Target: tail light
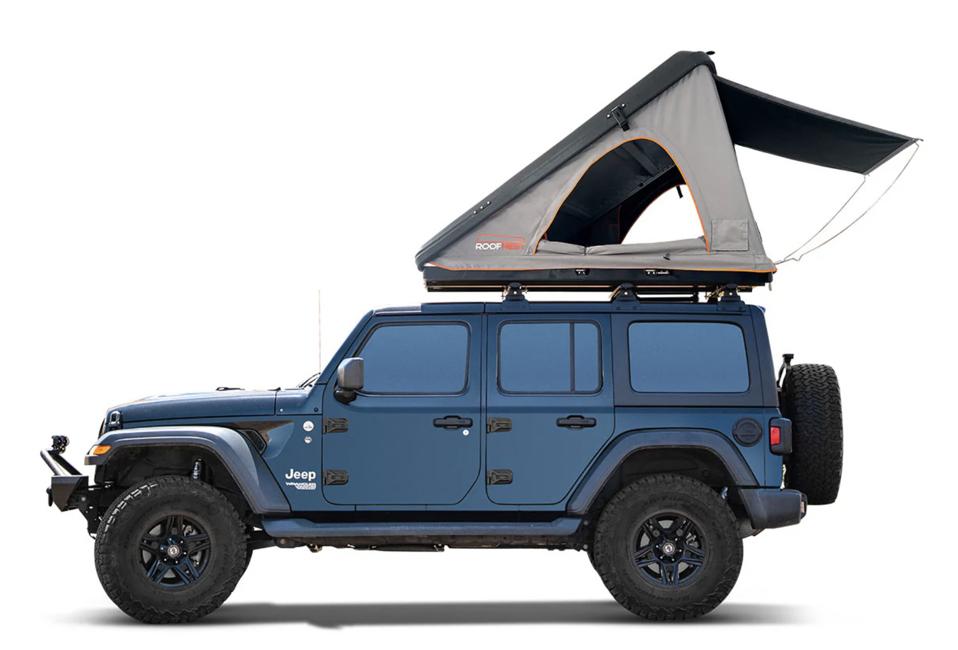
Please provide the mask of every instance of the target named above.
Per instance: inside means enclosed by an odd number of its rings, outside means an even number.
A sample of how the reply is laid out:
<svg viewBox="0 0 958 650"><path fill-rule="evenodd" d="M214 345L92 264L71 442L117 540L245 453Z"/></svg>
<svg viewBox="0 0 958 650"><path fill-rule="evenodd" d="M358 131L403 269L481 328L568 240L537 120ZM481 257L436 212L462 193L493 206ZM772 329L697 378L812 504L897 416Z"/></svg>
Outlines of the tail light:
<svg viewBox="0 0 958 650"><path fill-rule="evenodd" d="M786 455L792 453L792 425L791 420L784 418L772 418L769 423L769 446L772 453L779 455Z"/></svg>
<svg viewBox="0 0 958 650"><path fill-rule="evenodd" d="M781 427L778 425L771 425L769 432L769 441L771 446L774 447L781 445Z"/></svg>

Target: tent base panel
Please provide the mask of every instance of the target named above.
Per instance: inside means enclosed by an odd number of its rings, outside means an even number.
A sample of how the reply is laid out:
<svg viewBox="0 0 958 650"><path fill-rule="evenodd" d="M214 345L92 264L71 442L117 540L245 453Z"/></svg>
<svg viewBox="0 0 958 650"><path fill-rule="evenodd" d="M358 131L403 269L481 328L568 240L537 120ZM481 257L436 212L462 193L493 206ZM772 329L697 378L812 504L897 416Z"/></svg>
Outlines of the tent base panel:
<svg viewBox="0 0 958 650"><path fill-rule="evenodd" d="M422 270L427 291L500 291L516 283L528 290L553 291L605 291L612 290L624 284L633 284L640 293L682 293L711 292L734 284L741 292L770 284L774 275L770 272L722 271L665 269L622 269L588 268L511 271L465 270L451 270L428 265Z"/></svg>

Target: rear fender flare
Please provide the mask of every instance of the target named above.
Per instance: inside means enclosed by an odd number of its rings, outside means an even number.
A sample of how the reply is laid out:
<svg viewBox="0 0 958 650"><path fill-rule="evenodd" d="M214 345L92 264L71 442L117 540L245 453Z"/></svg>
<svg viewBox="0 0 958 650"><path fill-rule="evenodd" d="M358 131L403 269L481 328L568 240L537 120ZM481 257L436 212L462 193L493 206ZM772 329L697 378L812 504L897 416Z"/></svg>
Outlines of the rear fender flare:
<svg viewBox="0 0 958 650"><path fill-rule="evenodd" d="M698 449L708 451L721 462L734 481L734 487L758 485L752 470L729 438L717 431L682 429L648 429L630 431L615 437L587 471L567 504L567 513L578 515L586 515L606 483L625 460L637 451L655 449Z"/></svg>
<svg viewBox="0 0 958 650"><path fill-rule="evenodd" d="M290 512L290 505L264 460L252 450L242 435L230 428L210 426L172 426L119 430L105 434L97 441L96 445L110 445L110 450L102 456L88 456L84 459L87 465L106 465L118 450L148 447L195 447L208 451L221 461L243 494L253 512L257 514L277 514Z"/></svg>

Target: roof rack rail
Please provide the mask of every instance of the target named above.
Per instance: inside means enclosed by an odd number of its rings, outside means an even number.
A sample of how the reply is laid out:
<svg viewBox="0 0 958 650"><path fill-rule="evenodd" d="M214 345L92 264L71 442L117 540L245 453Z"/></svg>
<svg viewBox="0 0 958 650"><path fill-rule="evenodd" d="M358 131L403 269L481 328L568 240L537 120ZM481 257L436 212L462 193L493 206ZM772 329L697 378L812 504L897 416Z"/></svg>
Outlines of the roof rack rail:
<svg viewBox="0 0 958 650"><path fill-rule="evenodd" d="M738 292L750 292L752 287L745 287L741 288L734 284L729 284L722 287L695 287L687 291L660 291L647 294L630 283L623 283L614 288L609 297L609 302L678 303L700 303L700 294L704 294L706 302L713 304L719 302L725 303L736 302L742 302ZM507 302L513 301L526 302L527 287L517 282L513 282L501 288L502 301Z"/></svg>
<svg viewBox="0 0 958 650"><path fill-rule="evenodd" d="M717 288L708 294L707 299L708 303L724 302L722 303L737 302L741 302L741 299L739 295L739 287L734 284L728 284L721 288Z"/></svg>
<svg viewBox="0 0 958 650"><path fill-rule="evenodd" d="M520 284L514 282L505 287L503 287L502 292L503 301L525 301L525 293L526 289Z"/></svg>

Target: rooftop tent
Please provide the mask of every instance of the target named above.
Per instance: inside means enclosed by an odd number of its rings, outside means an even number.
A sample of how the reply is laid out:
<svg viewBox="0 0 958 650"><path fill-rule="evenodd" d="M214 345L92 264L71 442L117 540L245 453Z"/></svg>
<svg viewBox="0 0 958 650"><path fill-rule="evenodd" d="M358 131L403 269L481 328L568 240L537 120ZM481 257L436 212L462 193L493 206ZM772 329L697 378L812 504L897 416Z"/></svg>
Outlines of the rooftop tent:
<svg viewBox="0 0 958 650"><path fill-rule="evenodd" d="M713 286L730 282L751 287L769 281L776 267L765 254L759 229L752 215L734 149L735 144L809 163L859 173L869 172L915 141L910 138L809 109L759 92L716 76L714 62L703 52L682 52L675 54L572 133L428 241L415 257L431 289L500 286L514 281L533 286L613 285L620 282ZM645 211L662 193L684 187L693 202L702 234L696 238L653 243L622 243Z"/></svg>

